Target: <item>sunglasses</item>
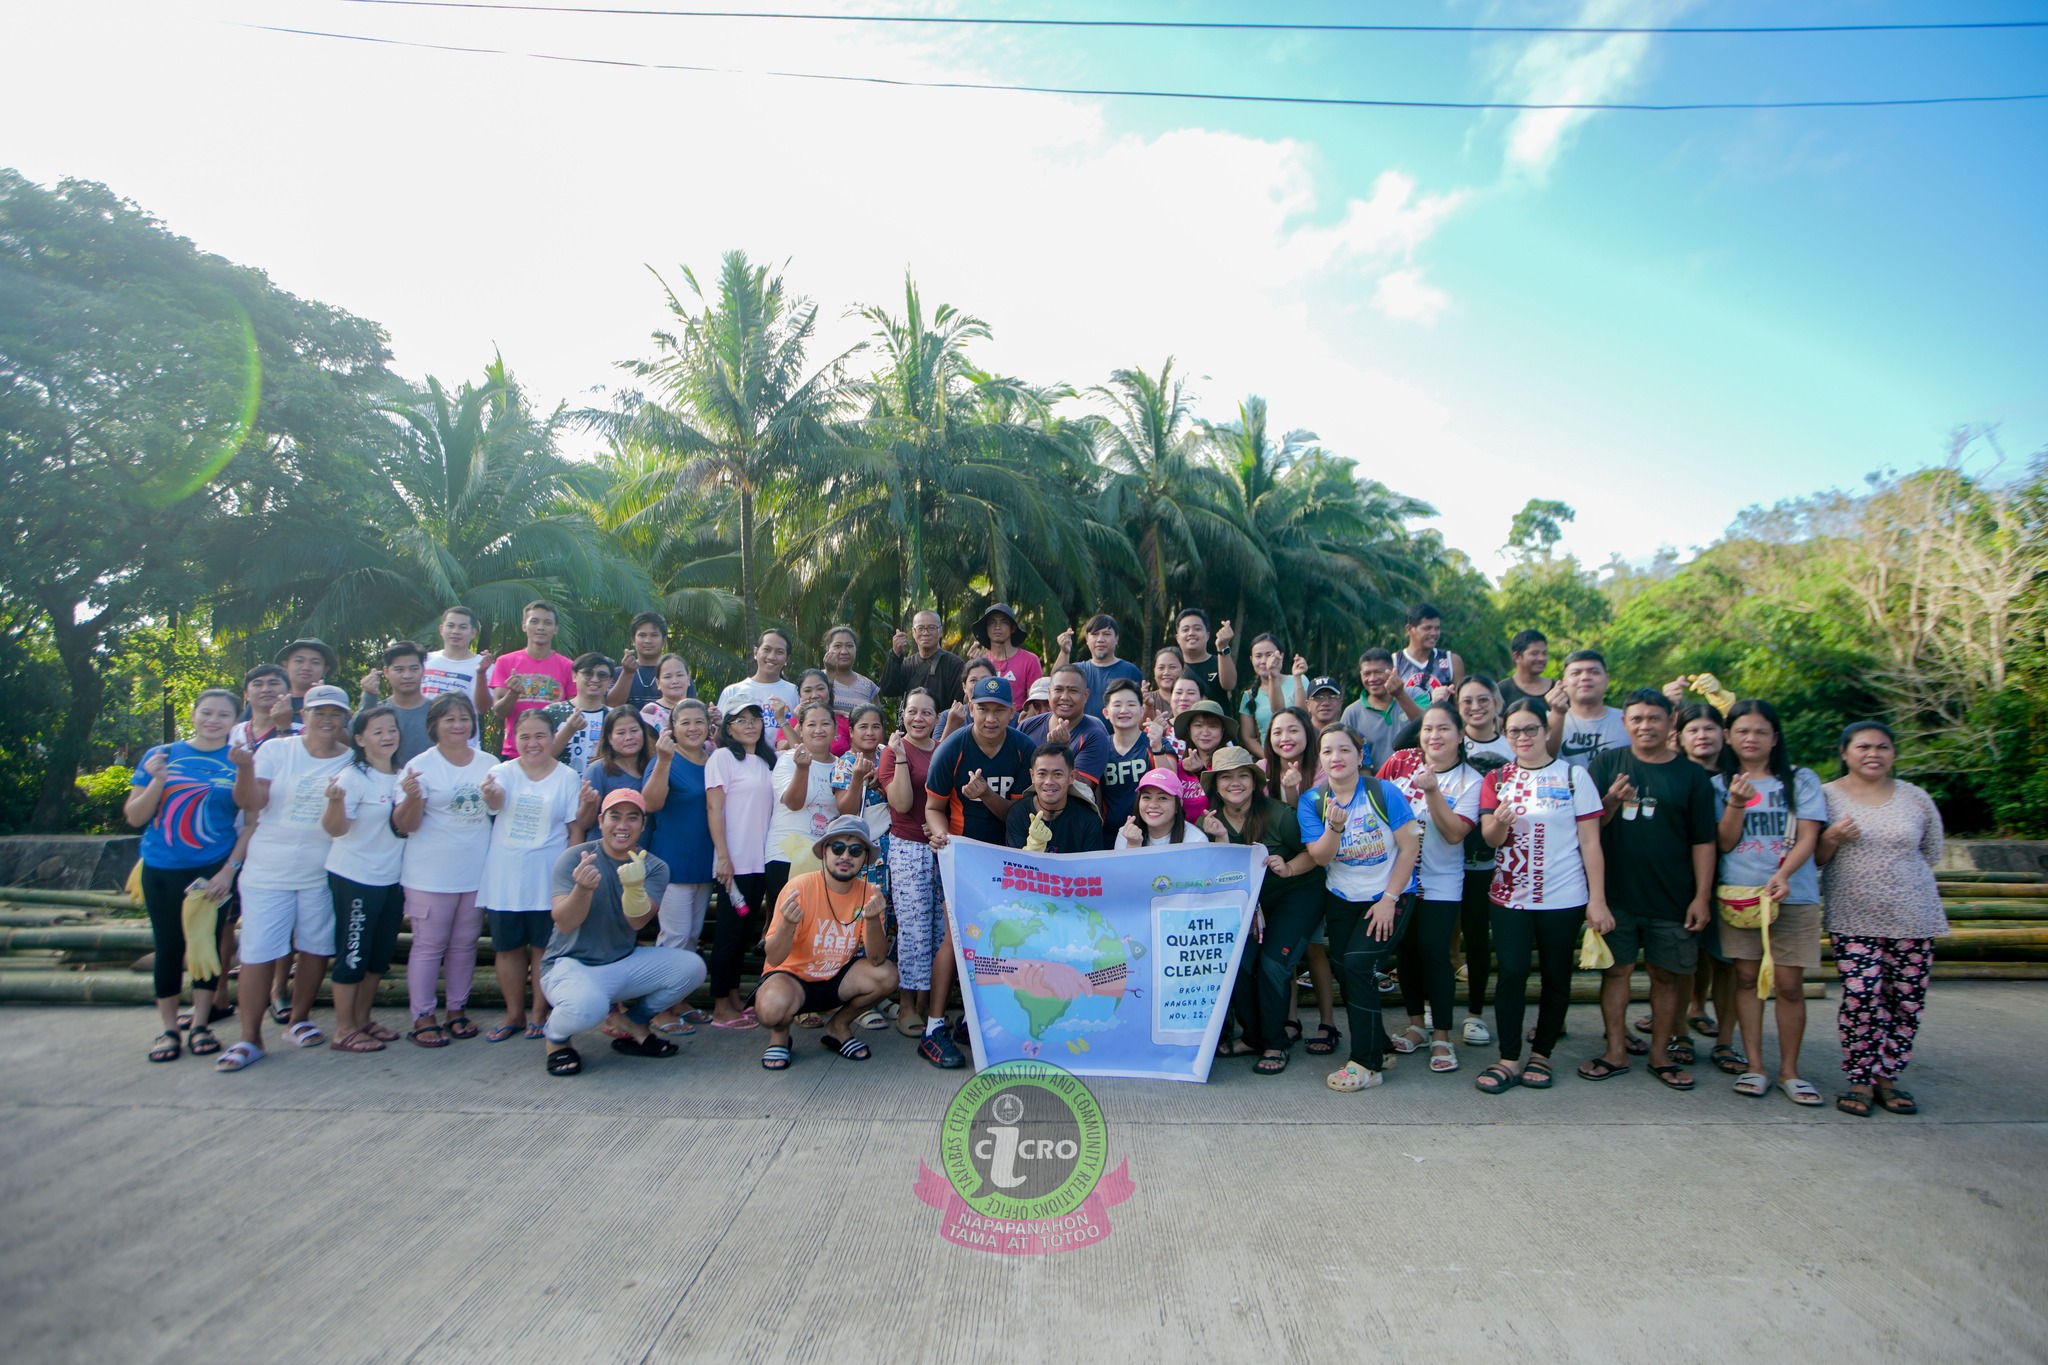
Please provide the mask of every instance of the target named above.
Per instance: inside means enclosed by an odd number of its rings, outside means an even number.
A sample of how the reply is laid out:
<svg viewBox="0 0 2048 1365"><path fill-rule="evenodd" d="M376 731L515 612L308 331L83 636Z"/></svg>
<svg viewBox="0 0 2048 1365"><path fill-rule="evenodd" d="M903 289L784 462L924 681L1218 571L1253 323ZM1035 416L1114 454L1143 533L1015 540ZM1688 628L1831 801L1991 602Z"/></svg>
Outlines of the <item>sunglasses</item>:
<svg viewBox="0 0 2048 1365"><path fill-rule="evenodd" d="M853 853L866 854L866 845L857 842L841 841L833 841L826 846L826 852L835 857L841 857Z"/></svg>

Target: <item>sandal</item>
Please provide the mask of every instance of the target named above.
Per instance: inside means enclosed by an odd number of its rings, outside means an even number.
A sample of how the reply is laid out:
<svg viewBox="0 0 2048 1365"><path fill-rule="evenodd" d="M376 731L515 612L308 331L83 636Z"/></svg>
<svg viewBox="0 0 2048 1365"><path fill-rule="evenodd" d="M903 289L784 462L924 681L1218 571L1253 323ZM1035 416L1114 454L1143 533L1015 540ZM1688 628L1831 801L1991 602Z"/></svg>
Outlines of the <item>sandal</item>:
<svg viewBox="0 0 2048 1365"><path fill-rule="evenodd" d="M894 1023L895 1030L903 1037L922 1040L928 1021L922 1016L910 1013L900 1013Z"/></svg>
<svg viewBox="0 0 2048 1365"><path fill-rule="evenodd" d="M182 1041L176 1029L167 1029L158 1036L158 1040L148 1052L147 1059L154 1064L178 1060L182 1054Z"/></svg>
<svg viewBox="0 0 2048 1365"><path fill-rule="evenodd" d="M1650 1049L1648 1043L1637 1037L1632 1035L1624 1037L1624 1051L1631 1056L1646 1056Z"/></svg>
<svg viewBox="0 0 2048 1365"><path fill-rule="evenodd" d="M1342 1033L1331 1024L1320 1025L1318 1033L1304 1044L1308 1053L1316 1055L1328 1055L1334 1053L1342 1038Z"/></svg>
<svg viewBox="0 0 2048 1365"><path fill-rule="evenodd" d="M824 1048L850 1060L859 1061L868 1060L872 1054L867 1044L856 1038L850 1037L844 1040L838 1040L827 1034L818 1039Z"/></svg>
<svg viewBox="0 0 2048 1365"><path fill-rule="evenodd" d="M262 1048L247 1042L237 1042L226 1049L215 1062L215 1070L221 1072L232 1072L247 1068L264 1059L267 1054Z"/></svg>
<svg viewBox="0 0 2048 1365"><path fill-rule="evenodd" d="M857 1017L856 1022L857 1027L866 1030L879 1030L889 1027L890 1020L880 1009L869 1009Z"/></svg>
<svg viewBox="0 0 2048 1365"><path fill-rule="evenodd" d="M367 1021L362 1031L381 1042L388 1043L398 1041L402 1037L401 1033L382 1024L372 1018Z"/></svg>
<svg viewBox="0 0 2048 1365"><path fill-rule="evenodd" d="M1834 1106L1843 1113L1858 1117L1869 1117L1872 1112L1871 1096L1853 1091L1839 1095Z"/></svg>
<svg viewBox="0 0 2048 1365"><path fill-rule="evenodd" d="M792 1052L790 1047L782 1045L771 1045L764 1050L760 1063L763 1068L770 1071L783 1071L789 1069L792 1061Z"/></svg>
<svg viewBox="0 0 2048 1365"><path fill-rule="evenodd" d="M1655 1028L1652 1015L1644 1015L1635 1019L1631 1025L1636 1032L1646 1035L1651 1034Z"/></svg>
<svg viewBox="0 0 2048 1365"><path fill-rule="evenodd" d="M449 1045L449 1040L443 1028L437 1023L431 1023L409 1030L405 1035L407 1039L424 1048L441 1048Z"/></svg>
<svg viewBox="0 0 2048 1365"><path fill-rule="evenodd" d="M1348 1062L1344 1067L1326 1077L1326 1086L1333 1091L1352 1093L1383 1085L1382 1073L1367 1068L1356 1062Z"/></svg>
<svg viewBox="0 0 2048 1365"><path fill-rule="evenodd" d="M1485 1069L1475 1081L1475 1087L1486 1094L1501 1095L1521 1084L1520 1074L1505 1063L1496 1062Z"/></svg>
<svg viewBox="0 0 2048 1365"><path fill-rule="evenodd" d="M1432 1055L1428 1065L1433 1072L1455 1072L1459 1067L1455 1048L1449 1040L1440 1040L1431 1042Z"/></svg>
<svg viewBox="0 0 2048 1365"><path fill-rule="evenodd" d="M816 1029L824 1027L825 1021L823 1015L817 1012L805 1012L798 1015L795 1021L796 1026L807 1029Z"/></svg>
<svg viewBox="0 0 2048 1365"><path fill-rule="evenodd" d="M668 1036L688 1036L696 1033L696 1027L679 1018L662 1021L657 1021L651 1026L655 1032Z"/></svg>
<svg viewBox="0 0 2048 1365"><path fill-rule="evenodd" d="M696 1008L691 1008L684 1011L680 1016L682 1021L693 1026L702 1026L712 1022L713 1016L710 1011Z"/></svg>
<svg viewBox="0 0 2048 1365"><path fill-rule="evenodd" d="M507 1040L524 1032L525 1024L506 1021L488 1030L484 1035L486 1041L494 1043Z"/></svg>
<svg viewBox="0 0 2048 1365"><path fill-rule="evenodd" d="M175 1025L176 1029L182 1032L190 1029L194 1016L192 1010L184 1010L177 1013Z"/></svg>
<svg viewBox="0 0 2048 1365"><path fill-rule="evenodd" d="M386 1045L362 1030L347 1030L335 1038L329 1045L332 1050L354 1053L367 1053L384 1050Z"/></svg>
<svg viewBox="0 0 2048 1365"><path fill-rule="evenodd" d="M730 1019L722 1020L714 1019L712 1026L717 1028L731 1030L746 1030L758 1027L758 1023L752 1016L740 1015Z"/></svg>
<svg viewBox="0 0 2048 1365"><path fill-rule="evenodd" d="M203 1024L191 1030L187 1040L188 1051L195 1056L205 1056L220 1052L222 1046L210 1028Z"/></svg>
<svg viewBox="0 0 2048 1365"><path fill-rule="evenodd" d="M1761 1073L1744 1073L1733 1086L1735 1093L1752 1098L1761 1098L1767 1094L1771 1087L1769 1079Z"/></svg>
<svg viewBox="0 0 2048 1365"><path fill-rule="evenodd" d="M545 1058L545 1070L550 1076L565 1077L580 1074L582 1067L581 1056L573 1046L565 1046L549 1051Z"/></svg>
<svg viewBox="0 0 2048 1365"><path fill-rule="evenodd" d="M1551 1088L1554 1083L1554 1076L1548 1060L1531 1059L1522 1069L1520 1080L1522 1086L1539 1090Z"/></svg>
<svg viewBox="0 0 2048 1365"><path fill-rule="evenodd" d="M1226 1058L1257 1055L1262 1050L1249 1046L1241 1037L1230 1041L1219 1046L1215 1055L1219 1058Z"/></svg>
<svg viewBox="0 0 2048 1365"><path fill-rule="evenodd" d="M1779 1088L1793 1103L1805 1107L1819 1107L1824 1101L1817 1087L1802 1079L1779 1080Z"/></svg>
<svg viewBox="0 0 2048 1365"><path fill-rule="evenodd" d="M1689 1036L1679 1036L1669 1040L1667 1044L1667 1054L1672 1061L1682 1066L1689 1067L1695 1064L1697 1055L1693 1041Z"/></svg>
<svg viewBox="0 0 2048 1365"><path fill-rule="evenodd" d="M1724 1044L1716 1044L1710 1051L1709 1055L1711 1063L1724 1074L1741 1075L1747 1067L1747 1057L1734 1047Z"/></svg>
<svg viewBox="0 0 2048 1365"><path fill-rule="evenodd" d="M1696 1013L1688 1016L1687 1021L1688 1025L1694 1032L1709 1036L1718 1036L1718 1026L1716 1020L1712 1017Z"/></svg>
<svg viewBox="0 0 2048 1365"><path fill-rule="evenodd" d="M1468 1015L1462 1028L1462 1036L1467 1045L1480 1046L1490 1045L1493 1041L1492 1035L1481 1015Z"/></svg>
<svg viewBox="0 0 2048 1365"><path fill-rule="evenodd" d="M531 1040L543 1039L546 1035L544 1024L537 1022L529 1022L526 1026L524 1032L525 1038Z"/></svg>
<svg viewBox="0 0 2048 1365"><path fill-rule="evenodd" d="M445 1030L453 1039L461 1040L475 1039L479 1033L478 1028L462 1014L454 1014L449 1019Z"/></svg>
<svg viewBox="0 0 2048 1365"><path fill-rule="evenodd" d="M1284 1051L1274 1051L1263 1054L1252 1068L1254 1074L1271 1076L1283 1073L1287 1067L1290 1056Z"/></svg>
<svg viewBox="0 0 2048 1365"><path fill-rule="evenodd" d="M1880 1085L1876 1088L1875 1095L1876 1103L1890 1113L1901 1115L1910 1115L1919 1113L1917 1104L1911 1094L1895 1086Z"/></svg>
<svg viewBox="0 0 2048 1365"><path fill-rule="evenodd" d="M1602 1081L1628 1072L1633 1069L1630 1064L1615 1065L1606 1061L1605 1057L1595 1057L1577 1068L1577 1073L1581 1078L1591 1081Z"/></svg>
<svg viewBox="0 0 2048 1365"><path fill-rule="evenodd" d="M647 1058L666 1058L676 1055L680 1050L678 1045L651 1032L643 1039L612 1039L611 1049L616 1053Z"/></svg>
<svg viewBox="0 0 2048 1365"><path fill-rule="evenodd" d="M287 1029L286 1037L299 1047L315 1047L326 1041L326 1036L320 1028L309 1020L303 1020Z"/></svg>
<svg viewBox="0 0 2048 1365"><path fill-rule="evenodd" d="M281 1025L289 1023L291 1011L291 1002L287 999L282 1001L273 1000L271 1005L270 1014L273 1022Z"/></svg>
<svg viewBox="0 0 2048 1365"><path fill-rule="evenodd" d="M1408 1055L1417 1051L1429 1041L1427 1033L1418 1026L1411 1024L1389 1040L1393 1051L1402 1055Z"/></svg>
<svg viewBox="0 0 2048 1365"><path fill-rule="evenodd" d="M1300 1019L1288 1019L1283 1022L1283 1031L1290 1045L1301 1041L1304 1035L1303 1027Z"/></svg>
<svg viewBox="0 0 2048 1365"><path fill-rule="evenodd" d="M1695 1087L1696 1081L1689 1077L1682 1080L1676 1079L1684 1068L1675 1064L1653 1065L1648 1068L1666 1086L1675 1090L1688 1091Z"/></svg>

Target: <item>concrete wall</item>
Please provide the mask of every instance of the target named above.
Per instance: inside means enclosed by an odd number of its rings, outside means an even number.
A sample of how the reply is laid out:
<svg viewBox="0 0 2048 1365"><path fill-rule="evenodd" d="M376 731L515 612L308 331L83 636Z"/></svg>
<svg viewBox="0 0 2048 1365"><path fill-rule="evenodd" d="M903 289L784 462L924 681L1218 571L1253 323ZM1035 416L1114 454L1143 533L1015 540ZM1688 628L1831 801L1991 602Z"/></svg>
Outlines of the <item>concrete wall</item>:
<svg viewBox="0 0 2048 1365"><path fill-rule="evenodd" d="M140 837L132 835L27 835L0 837L0 887L11 886L69 890L120 891L139 856Z"/></svg>
<svg viewBox="0 0 2048 1365"><path fill-rule="evenodd" d="M2048 873L2048 841L2004 840L1972 840L1950 839L1946 841L1940 869L1946 871L1984 871Z"/></svg>

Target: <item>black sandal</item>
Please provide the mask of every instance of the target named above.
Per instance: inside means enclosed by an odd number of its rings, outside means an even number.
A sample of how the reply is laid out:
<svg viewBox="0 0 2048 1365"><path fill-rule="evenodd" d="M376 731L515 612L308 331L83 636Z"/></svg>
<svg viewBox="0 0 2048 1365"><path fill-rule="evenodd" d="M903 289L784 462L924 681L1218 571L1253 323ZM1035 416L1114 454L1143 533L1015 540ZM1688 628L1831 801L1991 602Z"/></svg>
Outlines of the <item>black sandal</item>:
<svg viewBox="0 0 2048 1365"><path fill-rule="evenodd" d="M545 1068L548 1075L564 1077L580 1074L582 1067L580 1055L574 1047L565 1046L545 1054Z"/></svg>
<svg viewBox="0 0 2048 1365"><path fill-rule="evenodd" d="M1554 1083L1554 1076L1548 1061L1532 1060L1523 1067L1520 1077L1520 1084L1526 1088L1541 1089L1551 1088Z"/></svg>
<svg viewBox="0 0 2048 1365"><path fill-rule="evenodd" d="M1711 1063L1722 1073L1730 1075L1740 1075L1747 1071L1747 1057L1731 1045L1717 1043L1709 1053Z"/></svg>
<svg viewBox="0 0 2048 1365"><path fill-rule="evenodd" d="M210 1028L203 1024L192 1029L188 1037L188 1049L193 1056L211 1055L219 1052L222 1046Z"/></svg>
<svg viewBox="0 0 2048 1365"><path fill-rule="evenodd" d="M1626 1053L1631 1056L1646 1056L1650 1050L1649 1044L1641 1039L1631 1035L1624 1038L1624 1048Z"/></svg>
<svg viewBox="0 0 2048 1365"><path fill-rule="evenodd" d="M1290 1044L1300 1042L1304 1035L1303 1027L1300 1019L1288 1019L1283 1022L1283 1030Z"/></svg>
<svg viewBox="0 0 2048 1365"><path fill-rule="evenodd" d="M148 1052L147 1059L153 1063L171 1062L179 1059L183 1051L181 1038L175 1029L166 1029L158 1036L158 1040Z"/></svg>
<svg viewBox="0 0 2048 1365"><path fill-rule="evenodd" d="M1342 1033L1334 1025L1323 1024L1316 1035L1305 1043L1306 1050L1313 1055L1329 1055L1334 1053L1342 1039Z"/></svg>
<svg viewBox="0 0 2048 1365"><path fill-rule="evenodd" d="M1496 1062L1485 1069L1475 1081L1475 1087L1484 1093L1495 1095L1503 1094L1521 1084L1520 1074L1503 1063Z"/></svg>
<svg viewBox="0 0 2048 1365"><path fill-rule="evenodd" d="M1253 1065L1252 1069L1255 1074L1270 1076L1282 1074L1288 1066L1289 1054L1284 1051L1275 1051L1261 1056Z"/></svg>
<svg viewBox="0 0 2048 1365"><path fill-rule="evenodd" d="M650 1032L645 1038L637 1040L630 1038L614 1038L611 1042L612 1051L623 1054L649 1058L663 1058L675 1055L680 1049L677 1045Z"/></svg>
<svg viewBox="0 0 2048 1365"><path fill-rule="evenodd" d="M1875 1091L1875 1099L1877 1104L1891 1114L1910 1115L1919 1113L1917 1104L1911 1094L1894 1086L1879 1086Z"/></svg>
<svg viewBox="0 0 2048 1365"><path fill-rule="evenodd" d="M1869 1117L1872 1112L1871 1096L1852 1091L1841 1094L1836 1101L1836 1108L1843 1113L1858 1117Z"/></svg>
<svg viewBox="0 0 2048 1365"><path fill-rule="evenodd" d="M1667 1054L1672 1061L1683 1067L1689 1067L1695 1065L1697 1055L1693 1041L1689 1036L1672 1037L1667 1044Z"/></svg>
<svg viewBox="0 0 2048 1365"><path fill-rule="evenodd" d="M1656 1075L1658 1080L1670 1088L1681 1091L1689 1091L1696 1087L1695 1079L1678 1080L1674 1079L1684 1068L1676 1064L1650 1065L1649 1070Z"/></svg>
<svg viewBox="0 0 2048 1365"><path fill-rule="evenodd" d="M479 1034L479 1029L464 1015L458 1014L450 1017L446 1026L446 1032L455 1040L468 1040L476 1038Z"/></svg>

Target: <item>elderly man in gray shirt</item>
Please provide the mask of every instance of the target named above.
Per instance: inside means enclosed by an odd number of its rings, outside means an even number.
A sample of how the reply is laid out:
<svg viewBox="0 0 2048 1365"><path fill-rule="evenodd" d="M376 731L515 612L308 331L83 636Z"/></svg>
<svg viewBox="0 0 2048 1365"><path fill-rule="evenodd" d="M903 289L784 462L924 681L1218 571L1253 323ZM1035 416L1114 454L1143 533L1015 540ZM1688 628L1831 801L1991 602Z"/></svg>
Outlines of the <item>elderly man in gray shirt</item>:
<svg viewBox="0 0 2048 1365"><path fill-rule="evenodd" d="M554 929L544 955L542 985L552 1006L545 1027L548 1044L545 1069L553 1076L580 1074L582 1059L570 1042L576 1032L595 1026L607 1017L615 1000L629 1002L623 1018L631 1037L613 1039L613 1051L641 1057L672 1057L679 1049L650 1030L651 1020L693 992L707 977L703 959L687 949L636 945L637 931L654 915L671 876L667 864L638 848L647 816L640 792L622 787L605 797L598 821L599 839L567 848L554 865L551 888Z"/></svg>

